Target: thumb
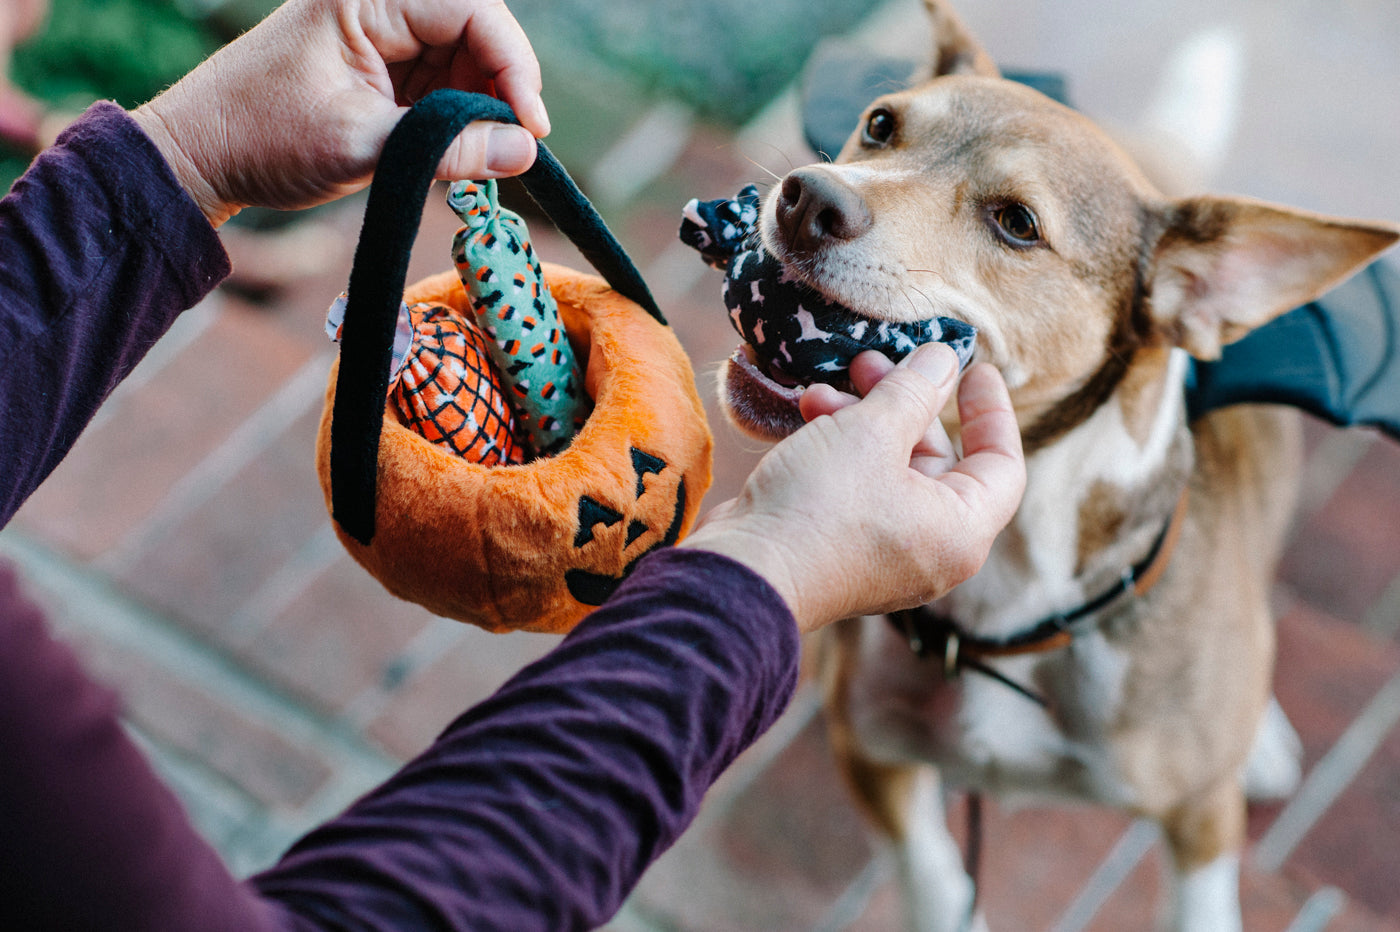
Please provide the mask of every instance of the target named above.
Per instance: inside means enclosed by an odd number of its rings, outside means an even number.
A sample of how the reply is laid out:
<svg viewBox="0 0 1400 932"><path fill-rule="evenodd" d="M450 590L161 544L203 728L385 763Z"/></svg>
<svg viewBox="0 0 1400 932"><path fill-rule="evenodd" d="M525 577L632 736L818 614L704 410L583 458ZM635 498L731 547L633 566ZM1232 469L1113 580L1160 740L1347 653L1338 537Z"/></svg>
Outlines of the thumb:
<svg viewBox="0 0 1400 932"><path fill-rule="evenodd" d="M467 125L448 146L435 171L435 179L452 181L465 179L480 180L518 175L528 169L534 162L537 150L536 138L523 126L490 121L477 121ZM378 95L361 95L365 101L362 106L363 136L371 172L388 137L408 111L407 107L395 106Z"/></svg>
<svg viewBox="0 0 1400 932"><path fill-rule="evenodd" d="M537 141L529 131L518 125L483 121L470 124L451 143L438 166L437 177L442 180L498 178L517 175L527 170L534 162L537 152Z"/></svg>
<svg viewBox="0 0 1400 932"><path fill-rule="evenodd" d="M859 411L862 418L871 419L876 423L864 425L876 436L886 437L904 451L912 451L945 406L954 388L959 364L957 354L950 348L938 342L918 347L870 389L862 401L844 411Z"/></svg>

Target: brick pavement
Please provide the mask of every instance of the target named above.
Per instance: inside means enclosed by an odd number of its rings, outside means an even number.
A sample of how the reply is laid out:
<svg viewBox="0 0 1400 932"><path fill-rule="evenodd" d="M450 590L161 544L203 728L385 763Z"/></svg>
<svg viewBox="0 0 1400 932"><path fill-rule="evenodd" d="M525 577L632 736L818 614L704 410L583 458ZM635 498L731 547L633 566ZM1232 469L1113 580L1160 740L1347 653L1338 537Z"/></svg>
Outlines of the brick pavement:
<svg viewBox="0 0 1400 932"><path fill-rule="evenodd" d="M555 641L544 635L493 636L434 618L387 595L343 554L330 531L310 457L329 351L319 327L326 304L342 287L360 211L354 203L320 213L322 267L261 305L223 289L186 317L110 403L64 464L0 537L0 552L19 563L61 630L126 697L130 727L189 805L194 819L240 872L266 863L302 829L334 812L426 742L455 715ZM1303 735L1309 779L1297 800L1251 813L1252 850L1244 886L1248 930L1400 930L1400 730L1400 606L1400 449L1369 434L1311 427L1304 510L1292 533L1276 593L1281 616L1278 696ZM695 828L653 868L611 929L875 930L897 926L890 865L868 839L828 764L817 701L804 689L785 718L717 784ZM1393 178L1398 121L1375 118L1400 87L1397 15L1385 4L1351 3L1324 16L1293 2L1291 19L1261 0L1224 13L1250 40L1257 81L1240 112L1241 134L1218 176L1226 187L1325 209L1400 219L1400 185L1377 189L1375 179ZM656 119L685 138L673 157L650 166L593 138L574 148L601 150L613 179L583 171L610 220L647 275L694 361L705 398L713 397L713 367L733 345L717 301L718 280L672 239L678 207L688 196L730 194L742 183L810 158L797 139L789 100L737 134L664 111ZM1013 811L988 810L985 899L995 929L1143 929L1161 891L1152 830L1107 812ZM1142 78L1108 51L1137 44L1153 62L1164 42L1219 19L1210 3L1176 0L1174 21L1150 10L1096 18L1089 0L1058 4L962 3L967 19L1012 63L1064 68L1086 110L1120 115L1141 92ZM711 502L736 490L760 451L725 426L711 407L720 452ZM440 204L429 206L410 278L442 269L454 221ZM576 253L535 224L538 247L547 258L579 265ZM1367 87L1334 100L1330 90Z"/></svg>

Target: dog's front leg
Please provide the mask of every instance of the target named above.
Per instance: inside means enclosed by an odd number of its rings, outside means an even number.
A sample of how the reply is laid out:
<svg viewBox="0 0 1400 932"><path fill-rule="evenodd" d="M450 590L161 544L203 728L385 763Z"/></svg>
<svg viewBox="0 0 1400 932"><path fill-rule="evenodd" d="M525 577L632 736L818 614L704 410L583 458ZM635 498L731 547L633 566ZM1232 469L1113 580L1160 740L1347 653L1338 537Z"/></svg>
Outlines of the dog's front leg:
<svg viewBox="0 0 1400 932"><path fill-rule="evenodd" d="M1162 822L1175 870L1169 928L1174 932L1241 932L1242 922L1239 898L1240 852L1244 843L1245 800L1237 780L1224 780L1212 790L1178 807Z"/></svg>
<svg viewBox="0 0 1400 932"><path fill-rule="evenodd" d="M973 882L964 869L962 853L948 830L939 777L933 768L920 767L910 785L902 830L892 841L908 929L912 932L986 932L986 923L981 914L970 915L974 899Z"/></svg>
<svg viewBox="0 0 1400 932"><path fill-rule="evenodd" d="M889 637L889 629L881 618L845 621L818 635L818 668L825 687L828 734L835 760L856 801L892 853L910 932L985 932L986 926L979 916L974 923L969 917L974 900L972 879L966 874L960 849L948 831L939 775L933 767L909 762L894 763L879 761L867 751L866 742L877 738L889 724L867 718L853 721L853 689L865 696L865 708L880 707L880 701L865 694L871 683L858 675L889 666L861 666L863 634L871 634L865 645L877 642L886 646L894 663L914 664L913 681L922 683L927 673L901 640ZM888 676L882 673L878 683L888 683Z"/></svg>
<svg viewBox="0 0 1400 932"><path fill-rule="evenodd" d="M1241 932L1242 924L1239 897L1239 879L1240 859L1236 853L1223 854L1208 864L1175 873L1170 932Z"/></svg>

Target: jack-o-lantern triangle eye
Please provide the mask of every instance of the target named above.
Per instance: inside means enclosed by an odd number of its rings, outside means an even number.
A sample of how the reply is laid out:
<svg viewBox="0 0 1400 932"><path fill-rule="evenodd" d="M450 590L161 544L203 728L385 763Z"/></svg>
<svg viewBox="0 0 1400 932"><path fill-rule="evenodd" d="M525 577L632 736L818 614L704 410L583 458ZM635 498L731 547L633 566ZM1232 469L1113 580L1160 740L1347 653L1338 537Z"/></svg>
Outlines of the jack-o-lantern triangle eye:
<svg viewBox="0 0 1400 932"><path fill-rule="evenodd" d="M574 540L574 548L582 547L594 539L594 528L599 524L609 527L619 522L623 517L621 513L585 495L580 497L578 512L578 528Z"/></svg>
<svg viewBox="0 0 1400 932"><path fill-rule="evenodd" d="M637 476L636 496L639 500L645 490L644 479L645 474L658 474L667 467L665 461L657 457L635 448L629 448L634 469Z"/></svg>

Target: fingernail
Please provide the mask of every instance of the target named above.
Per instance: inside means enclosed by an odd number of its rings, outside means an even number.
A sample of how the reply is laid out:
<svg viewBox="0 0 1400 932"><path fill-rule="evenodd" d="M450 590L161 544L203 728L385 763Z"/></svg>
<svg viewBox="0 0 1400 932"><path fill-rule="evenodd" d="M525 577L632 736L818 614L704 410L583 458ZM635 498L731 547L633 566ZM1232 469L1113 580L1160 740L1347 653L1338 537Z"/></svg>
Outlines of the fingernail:
<svg viewBox="0 0 1400 932"><path fill-rule="evenodd" d="M953 376L958 366L958 357L950 347L940 343L931 343L919 347L904 359L901 363L928 379L936 385L941 385Z"/></svg>
<svg viewBox="0 0 1400 932"><path fill-rule="evenodd" d="M521 127L513 125L499 125L491 128L486 145L486 166L487 171L512 173L522 171L529 166L534 154L534 140L530 133Z"/></svg>
<svg viewBox="0 0 1400 932"><path fill-rule="evenodd" d="M551 123L543 100L539 98L535 98L529 106L532 113L533 119L537 124L543 128L542 136L547 136L551 129Z"/></svg>

